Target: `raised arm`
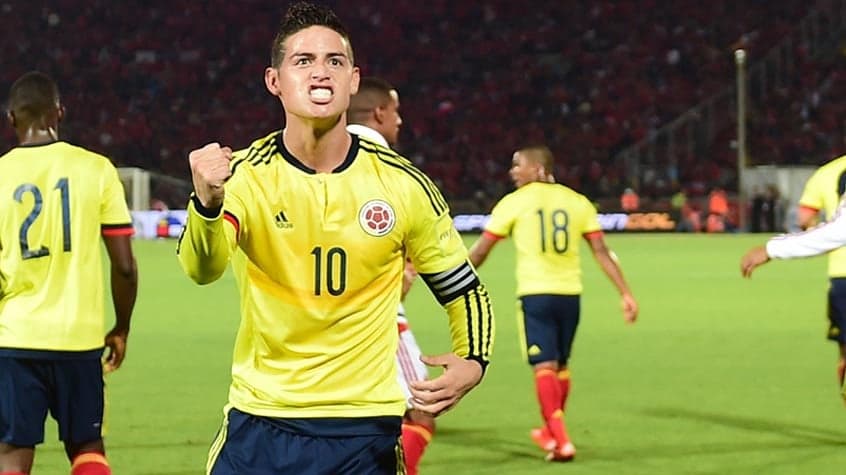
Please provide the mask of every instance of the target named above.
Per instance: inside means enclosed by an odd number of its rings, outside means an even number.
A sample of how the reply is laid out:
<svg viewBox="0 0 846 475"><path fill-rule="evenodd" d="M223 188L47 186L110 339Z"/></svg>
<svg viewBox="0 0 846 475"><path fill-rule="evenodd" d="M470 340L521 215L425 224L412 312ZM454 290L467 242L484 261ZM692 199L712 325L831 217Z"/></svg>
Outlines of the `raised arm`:
<svg viewBox="0 0 846 475"><path fill-rule="evenodd" d="M615 256L608 248L601 232L587 234L585 237L589 244L594 257L604 272L616 287L621 296L621 306L625 322L634 323L637 318L639 310L638 305L624 277L618 262Z"/></svg>
<svg viewBox="0 0 846 475"><path fill-rule="evenodd" d="M237 217L223 211L224 197L224 184L231 175L229 164L232 157L232 150L213 143L190 153L189 158L194 188L188 207L188 214L185 227L177 248L177 252L180 264L187 275L199 284L206 284L217 280L224 272L237 243L240 226ZM225 224L224 220L232 224Z"/></svg>

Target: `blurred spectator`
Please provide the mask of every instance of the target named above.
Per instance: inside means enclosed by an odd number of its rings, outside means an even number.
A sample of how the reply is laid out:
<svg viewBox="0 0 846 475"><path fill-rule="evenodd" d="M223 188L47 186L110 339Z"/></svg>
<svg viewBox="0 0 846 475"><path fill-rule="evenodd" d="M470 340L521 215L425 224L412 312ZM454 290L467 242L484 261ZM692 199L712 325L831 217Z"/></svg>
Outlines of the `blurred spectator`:
<svg viewBox="0 0 846 475"><path fill-rule="evenodd" d="M403 113L415 124L402 132L402 152L432 176L451 200L472 200L480 189L492 201L509 189L503 157L526 142L547 142L561 160L562 180L592 196L615 198L628 172L611 160L617 152L638 141L732 81L731 45L740 39L754 58L792 31L809 9L807 1L726 0L657 2L653 0L575 0L571 2L543 2L532 8L507 0L480 2L378 0L371 2L329 1L352 31L356 59L365 74L384 76L404 92ZM7 83L27 69L40 69L55 76L65 92L68 115L65 136L112 158L121 166L137 166L188 179L187 151L214 138L240 149L257 130L274 130L284 125L273 101L254 78L262 76L268 54L242 55L239 50L267 51L275 25L262 19L276 16L284 6L269 0L223 1L164 0L113 2L103 0L56 0L49 3L12 1L0 4L4 53L0 58L0 77ZM785 98L759 110L766 131L761 153L781 160L821 148L840 146L842 107L826 102L826 91L843 92L846 75L839 74L817 91L815 85L822 77L809 60L799 66L805 76L793 87L785 88ZM655 163L638 189L645 196L667 196L672 182L691 183L691 190L708 188L726 176L732 162L717 154L713 157L680 157L677 163ZM780 140L779 130L794 116L810 124L801 132ZM804 91L801 101L787 91ZM4 135L7 149L14 138ZM205 20L226 17L226 23Z"/></svg>
<svg viewBox="0 0 846 475"><path fill-rule="evenodd" d="M779 192L776 186L772 184L768 184L763 190L757 188L753 197L751 206L750 229L751 232L761 232L772 233L777 231L777 219Z"/></svg>
<svg viewBox="0 0 846 475"><path fill-rule="evenodd" d="M622 194L620 198L620 203L621 209L625 212L634 212L639 210L640 206L640 202L639 195L631 188L626 188Z"/></svg>

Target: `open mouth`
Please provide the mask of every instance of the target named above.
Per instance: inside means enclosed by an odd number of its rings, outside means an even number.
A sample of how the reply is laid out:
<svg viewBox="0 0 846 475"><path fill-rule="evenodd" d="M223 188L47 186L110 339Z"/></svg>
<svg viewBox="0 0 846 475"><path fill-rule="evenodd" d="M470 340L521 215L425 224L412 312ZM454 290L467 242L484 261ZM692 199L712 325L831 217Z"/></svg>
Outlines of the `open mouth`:
<svg viewBox="0 0 846 475"><path fill-rule="evenodd" d="M316 102L323 103L327 102L331 100L333 96L333 92L331 88L327 87L317 86L312 86L309 91L309 96L312 100Z"/></svg>

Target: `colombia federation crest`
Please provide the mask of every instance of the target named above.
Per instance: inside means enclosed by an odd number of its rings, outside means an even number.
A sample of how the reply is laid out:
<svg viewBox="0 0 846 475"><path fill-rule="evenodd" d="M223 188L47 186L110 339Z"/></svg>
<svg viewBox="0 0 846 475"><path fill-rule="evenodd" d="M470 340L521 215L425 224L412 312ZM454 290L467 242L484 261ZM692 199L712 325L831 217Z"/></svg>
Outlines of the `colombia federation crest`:
<svg viewBox="0 0 846 475"><path fill-rule="evenodd" d="M371 236L380 237L385 235L393 229L396 220L393 208L386 202L382 200L371 200L364 204L359 213L359 222L364 231Z"/></svg>

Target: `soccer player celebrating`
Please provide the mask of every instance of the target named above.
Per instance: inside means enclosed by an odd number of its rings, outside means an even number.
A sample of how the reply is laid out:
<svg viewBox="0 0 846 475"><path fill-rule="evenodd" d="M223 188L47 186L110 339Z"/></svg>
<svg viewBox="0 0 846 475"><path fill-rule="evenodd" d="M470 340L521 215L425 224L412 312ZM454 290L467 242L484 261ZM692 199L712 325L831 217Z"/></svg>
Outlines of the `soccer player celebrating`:
<svg viewBox="0 0 846 475"><path fill-rule="evenodd" d="M547 461L569 461L575 456L575 449L565 429L563 413L570 390L570 375L568 361L580 314L580 295L582 288L578 237L586 239L595 258L622 296L621 304L625 321L631 323L637 319L638 307L614 255L606 246L594 206L586 197L565 186L554 182L552 152L545 146L532 146L514 152L510 174L518 190L503 197L495 206L482 235L469 252L474 266L481 266L496 243L508 235L513 236L517 253L517 289L525 337L525 353L534 370L536 390L544 423L542 427L531 432L532 439L546 452Z"/></svg>
<svg viewBox="0 0 846 475"><path fill-rule="evenodd" d="M436 415L451 408L482 379L493 340L493 318L488 294L469 262L466 249L452 223L445 200L430 179L393 151L347 133L345 113L360 81L348 35L331 9L301 2L289 7L273 43L271 65L265 72L265 87L282 102L286 127L254 142L248 149L236 153L214 142L189 154L194 186L186 227L177 251L182 267L191 278L202 285L220 278L232 256L241 295L241 323L233 352L232 381L222 429L211 448L207 469L210 474L397 474L403 470L400 434L406 403L396 379L397 315L404 261L408 257L449 315L453 353L423 358L427 364L445 368L438 378L410 383L414 408Z"/></svg>
<svg viewBox="0 0 846 475"><path fill-rule="evenodd" d="M405 463L408 475L417 475L419 462L434 433L435 427L435 419L431 414L414 409L410 402L412 397L409 387L410 382L428 379L427 369L420 359L422 353L411 330L402 302L399 306L397 320L399 335L399 343L396 355L398 370L398 380L409 403L403 419L402 432L402 440ZM386 80L374 77L365 77L361 79L357 94L352 96L347 116L349 124L347 130L366 140L385 147L395 146L398 140L399 131L402 121L399 111L399 94ZM403 279L401 300L404 300L417 274L412 264L407 261Z"/></svg>
<svg viewBox="0 0 846 475"><path fill-rule="evenodd" d="M0 324L0 475L22 475L31 472L35 446L43 442L44 425L48 410L57 422L59 434L72 465L71 475L110 475L101 431L104 407L104 345L110 349L105 356L105 370L118 369L124 359L131 315L137 293L137 273L130 240L133 230L123 188L116 169L107 158L59 140L57 127L65 114L55 81L41 73L31 72L20 77L11 87L7 115L20 144L0 159ZM102 235L111 264L111 287L117 323L105 336L100 239Z"/></svg>

